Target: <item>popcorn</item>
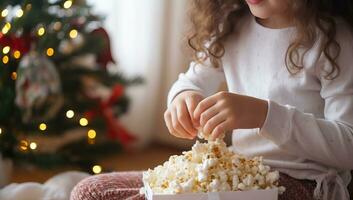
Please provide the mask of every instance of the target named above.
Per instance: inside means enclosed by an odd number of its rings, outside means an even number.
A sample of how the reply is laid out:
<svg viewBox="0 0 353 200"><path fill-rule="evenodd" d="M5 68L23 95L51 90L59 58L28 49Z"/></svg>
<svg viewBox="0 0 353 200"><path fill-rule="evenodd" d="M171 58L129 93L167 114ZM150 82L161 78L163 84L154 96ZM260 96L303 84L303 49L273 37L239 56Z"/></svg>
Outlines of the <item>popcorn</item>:
<svg viewBox="0 0 353 200"><path fill-rule="evenodd" d="M185 151L181 156L172 156L162 165L158 166L152 170L150 169L142 175L145 183L148 183L152 190L156 194L177 194L186 193L209 192L232 191L240 191L278 188L279 193L283 193L285 188L278 185L279 177L278 171L271 171L269 166L264 165L261 157L256 157L249 159L243 156L230 151L222 140L218 139L215 141L209 141L205 143L196 142L190 151Z"/></svg>

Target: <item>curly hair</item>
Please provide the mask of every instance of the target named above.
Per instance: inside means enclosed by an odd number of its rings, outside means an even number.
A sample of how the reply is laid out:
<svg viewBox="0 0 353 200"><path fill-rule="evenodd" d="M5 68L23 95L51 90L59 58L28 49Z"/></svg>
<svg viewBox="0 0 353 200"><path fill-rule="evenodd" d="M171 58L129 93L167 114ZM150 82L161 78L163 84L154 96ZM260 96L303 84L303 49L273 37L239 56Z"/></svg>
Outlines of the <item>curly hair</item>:
<svg viewBox="0 0 353 200"><path fill-rule="evenodd" d="M331 66L329 70L326 69L325 79L334 79L340 74L340 68L337 63L337 59L340 53L340 44L335 40L336 32L336 18L343 18L350 28L353 28L353 3L349 0L289 0L291 3L293 16L296 16L293 22L298 31L296 36L288 48L285 57L285 63L288 70L291 74L296 74L304 68L303 63L303 59L306 53L316 42L319 30L324 37L324 42L320 49L321 53L327 58ZM248 7L244 0L193 0L190 12L191 22L192 28L188 37L188 44L193 50L193 56L195 60L202 63L208 58L214 67L221 67L222 63L221 59L225 53L224 42L228 36L235 32L235 22L239 21L241 17L250 12ZM304 49L304 51L299 51L299 49Z"/></svg>

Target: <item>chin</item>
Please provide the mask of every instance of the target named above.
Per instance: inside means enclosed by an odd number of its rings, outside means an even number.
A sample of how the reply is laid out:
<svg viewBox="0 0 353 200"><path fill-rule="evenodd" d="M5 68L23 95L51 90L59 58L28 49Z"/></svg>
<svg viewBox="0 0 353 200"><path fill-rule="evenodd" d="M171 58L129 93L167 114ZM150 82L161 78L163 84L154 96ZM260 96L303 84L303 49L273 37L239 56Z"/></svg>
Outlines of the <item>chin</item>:
<svg viewBox="0 0 353 200"><path fill-rule="evenodd" d="M262 19L266 19L270 17L271 16L271 12L266 9L260 8L256 8L250 7L250 10L252 14L253 15L258 18Z"/></svg>

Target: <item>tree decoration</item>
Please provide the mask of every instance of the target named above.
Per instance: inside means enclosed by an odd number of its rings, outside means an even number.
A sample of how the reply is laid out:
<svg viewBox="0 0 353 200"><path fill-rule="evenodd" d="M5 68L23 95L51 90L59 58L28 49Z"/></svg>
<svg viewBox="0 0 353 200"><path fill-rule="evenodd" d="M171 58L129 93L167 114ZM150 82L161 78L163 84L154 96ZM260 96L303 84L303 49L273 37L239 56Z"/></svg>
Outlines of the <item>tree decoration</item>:
<svg viewBox="0 0 353 200"><path fill-rule="evenodd" d="M84 0L2 0L0 4L0 150L0 156L11 159L16 163L48 168L63 165L77 165L90 172L99 173L105 168L97 164L97 158L121 150L135 140L134 136L130 133L119 123L118 118L128 110L129 100L125 92L126 87L135 84L142 83L140 78L127 79L120 73L110 74L106 67L108 63L115 63L111 52L109 35L102 26L102 17L92 13L91 8Z"/></svg>

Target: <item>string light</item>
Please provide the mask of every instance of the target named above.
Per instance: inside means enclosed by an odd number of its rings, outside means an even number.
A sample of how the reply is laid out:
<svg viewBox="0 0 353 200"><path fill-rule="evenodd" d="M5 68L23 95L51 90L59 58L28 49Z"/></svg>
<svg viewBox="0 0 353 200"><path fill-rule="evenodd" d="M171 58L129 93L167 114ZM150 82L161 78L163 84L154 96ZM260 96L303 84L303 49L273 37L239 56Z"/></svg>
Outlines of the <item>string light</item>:
<svg viewBox="0 0 353 200"><path fill-rule="evenodd" d="M46 52L47 56L49 56L50 57L54 55L54 49L52 48L48 48Z"/></svg>
<svg viewBox="0 0 353 200"><path fill-rule="evenodd" d="M17 78L17 73L16 72L12 72L11 77L12 80L16 80Z"/></svg>
<svg viewBox="0 0 353 200"><path fill-rule="evenodd" d="M6 54L4 57L3 55L2 61L5 65L6 64L9 62L9 58Z"/></svg>
<svg viewBox="0 0 353 200"><path fill-rule="evenodd" d="M65 9L69 9L72 5L72 1L70 0L68 0L64 2L63 6Z"/></svg>
<svg viewBox="0 0 353 200"><path fill-rule="evenodd" d="M4 9L1 13L1 17L6 17L7 16L9 11L7 10L9 9Z"/></svg>
<svg viewBox="0 0 353 200"><path fill-rule="evenodd" d="M2 133L2 128L0 128L0 136Z"/></svg>
<svg viewBox="0 0 353 200"><path fill-rule="evenodd" d="M21 8L16 11L16 15L18 18L22 17L24 13L22 9Z"/></svg>
<svg viewBox="0 0 353 200"><path fill-rule="evenodd" d="M94 165L92 168L93 173L98 174L102 172L102 167L99 165Z"/></svg>
<svg viewBox="0 0 353 200"><path fill-rule="evenodd" d="M66 117L70 119L74 117L75 114L74 111L70 110L69 109L66 113Z"/></svg>
<svg viewBox="0 0 353 200"><path fill-rule="evenodd" d="M2 29L2 33L5 34L7 34L11 28L11 24L8 22L7 22Z"/></svg>
<svg viewBox="0 0 353 200"><path fill-rule="evenodd" d="M69 33L70 38L74 39L75 38L77 37L78 33L79 32L75 29L72 29Z"/></svg>
<svg viewBox="0 0 353 200"><path fill-rule="evenodd" d="M34 150L37 149L37 144L35 142L31 142L29 146L30 148L30 149Z"/></svg>
<svg viewBox="0 0 353 200"><path fill-rule="evenodd" d="M21 55L20 51L16 50L15 52L14 50L13 56L15 59L19 59Z"/></svg>
<svg viewBox="0 0 353 200"><path fill-rule="evenodd" d="M3 51L3 54L6 54L10 52L10 47L9 46L5 46L2 51Z"/></svg>
<svg viewBox="0 0 353 200"><path fill-rule="evenodd" d="M39 28L37 32L38 36L43 36L45 33L45 29L46 28L43 27Z"/></svg>
<svg viewBox="0 0 353 200"><path fill-rule="evenodd" d="M83 126L87 126L88 124L88 120L85 118L81 118L79 121L80 125Z"/></svg>
<svg viewBox="0 0 353 200"><path fill-rule="evenodd" d="M26 151L28 148L28 142L24 140L20 141L20 149L24 151Z"/></svg>
<svg viewBox="0 0 353 200"><path fill-rule="evenodd" d="M45 123L41 123L39 126L39 128L41 131L45 131L47 129L47 125Z"/></svg>
<svg viewBox="0 0 353 200"><path fill-rule="evenodd" d="M92 129L88 131L87 134L88 138L91 139L95 139L96 137L96 131Z"/></svg>

